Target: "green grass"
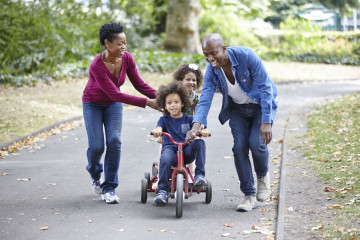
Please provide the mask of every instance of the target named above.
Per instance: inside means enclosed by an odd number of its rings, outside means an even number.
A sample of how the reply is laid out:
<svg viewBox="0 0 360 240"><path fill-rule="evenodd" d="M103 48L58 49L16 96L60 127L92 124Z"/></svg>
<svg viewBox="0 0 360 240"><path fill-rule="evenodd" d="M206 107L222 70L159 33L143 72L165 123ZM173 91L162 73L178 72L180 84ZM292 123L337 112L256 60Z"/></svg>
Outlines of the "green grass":
<svg viewBox="0 0 360 240"><path fill-rule="evenodd" d="M308 159L308 163L313 167L315 171L324 181L324 191L327 187L328 195L331 199L336 199L337 204L328 205L328 210L334 213L332 229L325 229L327 239L360 239L360 227L359 223L360 215L360 145L360 93L359 93L338 98L325 106L318 109L309 116L308 129L309 129L308 140L310 144L309 149L305 155Z"/></svg>

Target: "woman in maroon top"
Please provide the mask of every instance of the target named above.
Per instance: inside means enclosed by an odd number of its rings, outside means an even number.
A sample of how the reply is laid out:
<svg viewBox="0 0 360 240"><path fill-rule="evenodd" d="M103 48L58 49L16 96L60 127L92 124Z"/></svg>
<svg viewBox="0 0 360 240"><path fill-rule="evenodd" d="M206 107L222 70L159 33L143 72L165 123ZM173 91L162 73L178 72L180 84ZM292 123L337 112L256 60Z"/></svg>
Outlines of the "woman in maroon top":
<svg viewBox="0 0 360 240"><path fill-rule="evenodd" d="M119 23L111 22L102 26L99 31L101 45L105 45L105 50L96 57L91 64L89 70L89 80L84 90L82 99L83 103L83 112L88 138L88 142L89 146L87 152L88 164L86 168L90 174L92 179L92 187L97 194L101 194L101 198L108 203L118 203L119 199L114 190L118 185L118 173L121 151L121 137L123 103L145 108L147 106L155 109L155 105L156 91L143 81L138 74L134 60L130 53L125 51L126 47L126 36L123 30L123 26ZM125 82L126 74L133 85L133 87L148 98L134 96L121 92L120 88ZM106 151L104 163L104 168L100 160L105 148L103 126L105 131L106 147ZM101 174L104 169L105 173L104 181L100 183Z"/></svg>

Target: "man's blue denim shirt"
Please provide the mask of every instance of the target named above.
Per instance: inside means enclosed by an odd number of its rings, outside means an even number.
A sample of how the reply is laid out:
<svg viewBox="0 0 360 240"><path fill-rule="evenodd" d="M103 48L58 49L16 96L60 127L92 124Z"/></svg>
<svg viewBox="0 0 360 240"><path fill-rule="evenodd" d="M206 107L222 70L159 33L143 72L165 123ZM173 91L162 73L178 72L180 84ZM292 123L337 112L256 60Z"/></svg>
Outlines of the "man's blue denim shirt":
<svg viewBox="0 0 360 240"><path fill-rule="evenodd" d="M262 123L271 123L274 121L277 108L277 90L273 82L270 78L261 60L257 54L250 49L245 47L228 47L227 52L232 66L236 71L235 78L241 89L246 95L257 103L261 105L262 117ZM204 78L204 83L199 103L196 108L193 122L198 122L206 126L207 124L207 116L217 87L219 88L223 95L222 109L219 115L219 120L222 125L230 118L231 108L231 104L235 104L228 95L227 90L227 85L223 76L221 69L215 69L208 63Z"/></svg>

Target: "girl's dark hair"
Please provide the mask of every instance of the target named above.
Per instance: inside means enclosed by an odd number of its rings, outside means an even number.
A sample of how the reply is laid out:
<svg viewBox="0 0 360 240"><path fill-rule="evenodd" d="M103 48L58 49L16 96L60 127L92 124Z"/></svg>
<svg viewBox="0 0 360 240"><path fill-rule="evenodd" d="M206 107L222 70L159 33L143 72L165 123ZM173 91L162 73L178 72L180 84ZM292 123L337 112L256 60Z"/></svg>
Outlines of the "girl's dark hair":
<svg viewBox="0 0 360 240"><path fill-rule="evenodd" d="M169 115L171 114L165 109L165 101L166 97L170 94L174 94L175 93L179 95L183 105L184 105L181 110L182 113L186 112L186 110L191 104L188 91L183 85L177 82L174 81L167 85L161 85L158 90L156 95L156 104L158 109L162 110L164 116Z"/></svg>
<svg viewBox="0 0 360 240"><path fill-rule="evenodd" d="M185 76L188 72L193 72L196 76L196 89L199 89L201 86L203 82L203 74L201 70L194 64L182 64L178 69L173 75L173 79L179 81L183 81ZM197 69L196 70L191 67L192 65L196 66Z"/></svg>
<svg viewBox="0 0 360 240"><path fill-rule="evenodd" d="M109 22L111 23L104 24L99 30L99 32L100 44L104 46L105 45L104 40L107 39L111 44L116 37L115 34L123 33L124 27L119 23Z"/></svg>

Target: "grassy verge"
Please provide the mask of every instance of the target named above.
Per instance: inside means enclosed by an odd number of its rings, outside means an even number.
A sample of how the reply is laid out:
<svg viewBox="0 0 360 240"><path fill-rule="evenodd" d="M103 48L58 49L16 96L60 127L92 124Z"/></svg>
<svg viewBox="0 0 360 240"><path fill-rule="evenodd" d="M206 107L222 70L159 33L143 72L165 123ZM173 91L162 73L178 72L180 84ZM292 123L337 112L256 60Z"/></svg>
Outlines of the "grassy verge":
<svg viewBox="0 0 360 240"><path fill-rule="evenodd" d="M87 81L87 78L80 78L76 79L69 79L61 81L57 81L50 84L39 84L35 87L23 87L19 88L9 87L0 87L0 145L40 129L56 122L82 114L82 104L81 100L82 92ZM337 80L338 79L360 79L360 67L318 64L294 63L264 62L265 65L270 75L275 82L290 81ZM169 82L171 79L171 74L145 73L140 73L143 79L156 89L162 84ZM142 96L128 82L120 89L124 92L135 95Z"/></svg>
<svg viewBox="0 0 360 240"><path fill-rule="evenodd" d="M313 167L319 176L323 179L325 184L324 191L327 192L329 198L336 199L337 203L328 206L328 210L332 212L332 228L323 229L325 239L360 239L360 230L359 226L360 210L360 150L360 94L358 93L353 95L349 95L335 100L327 105L318 109L310 115L308 125L309 129L308 140L310 143L309 149L305 154L309 164Z"/></svg>

